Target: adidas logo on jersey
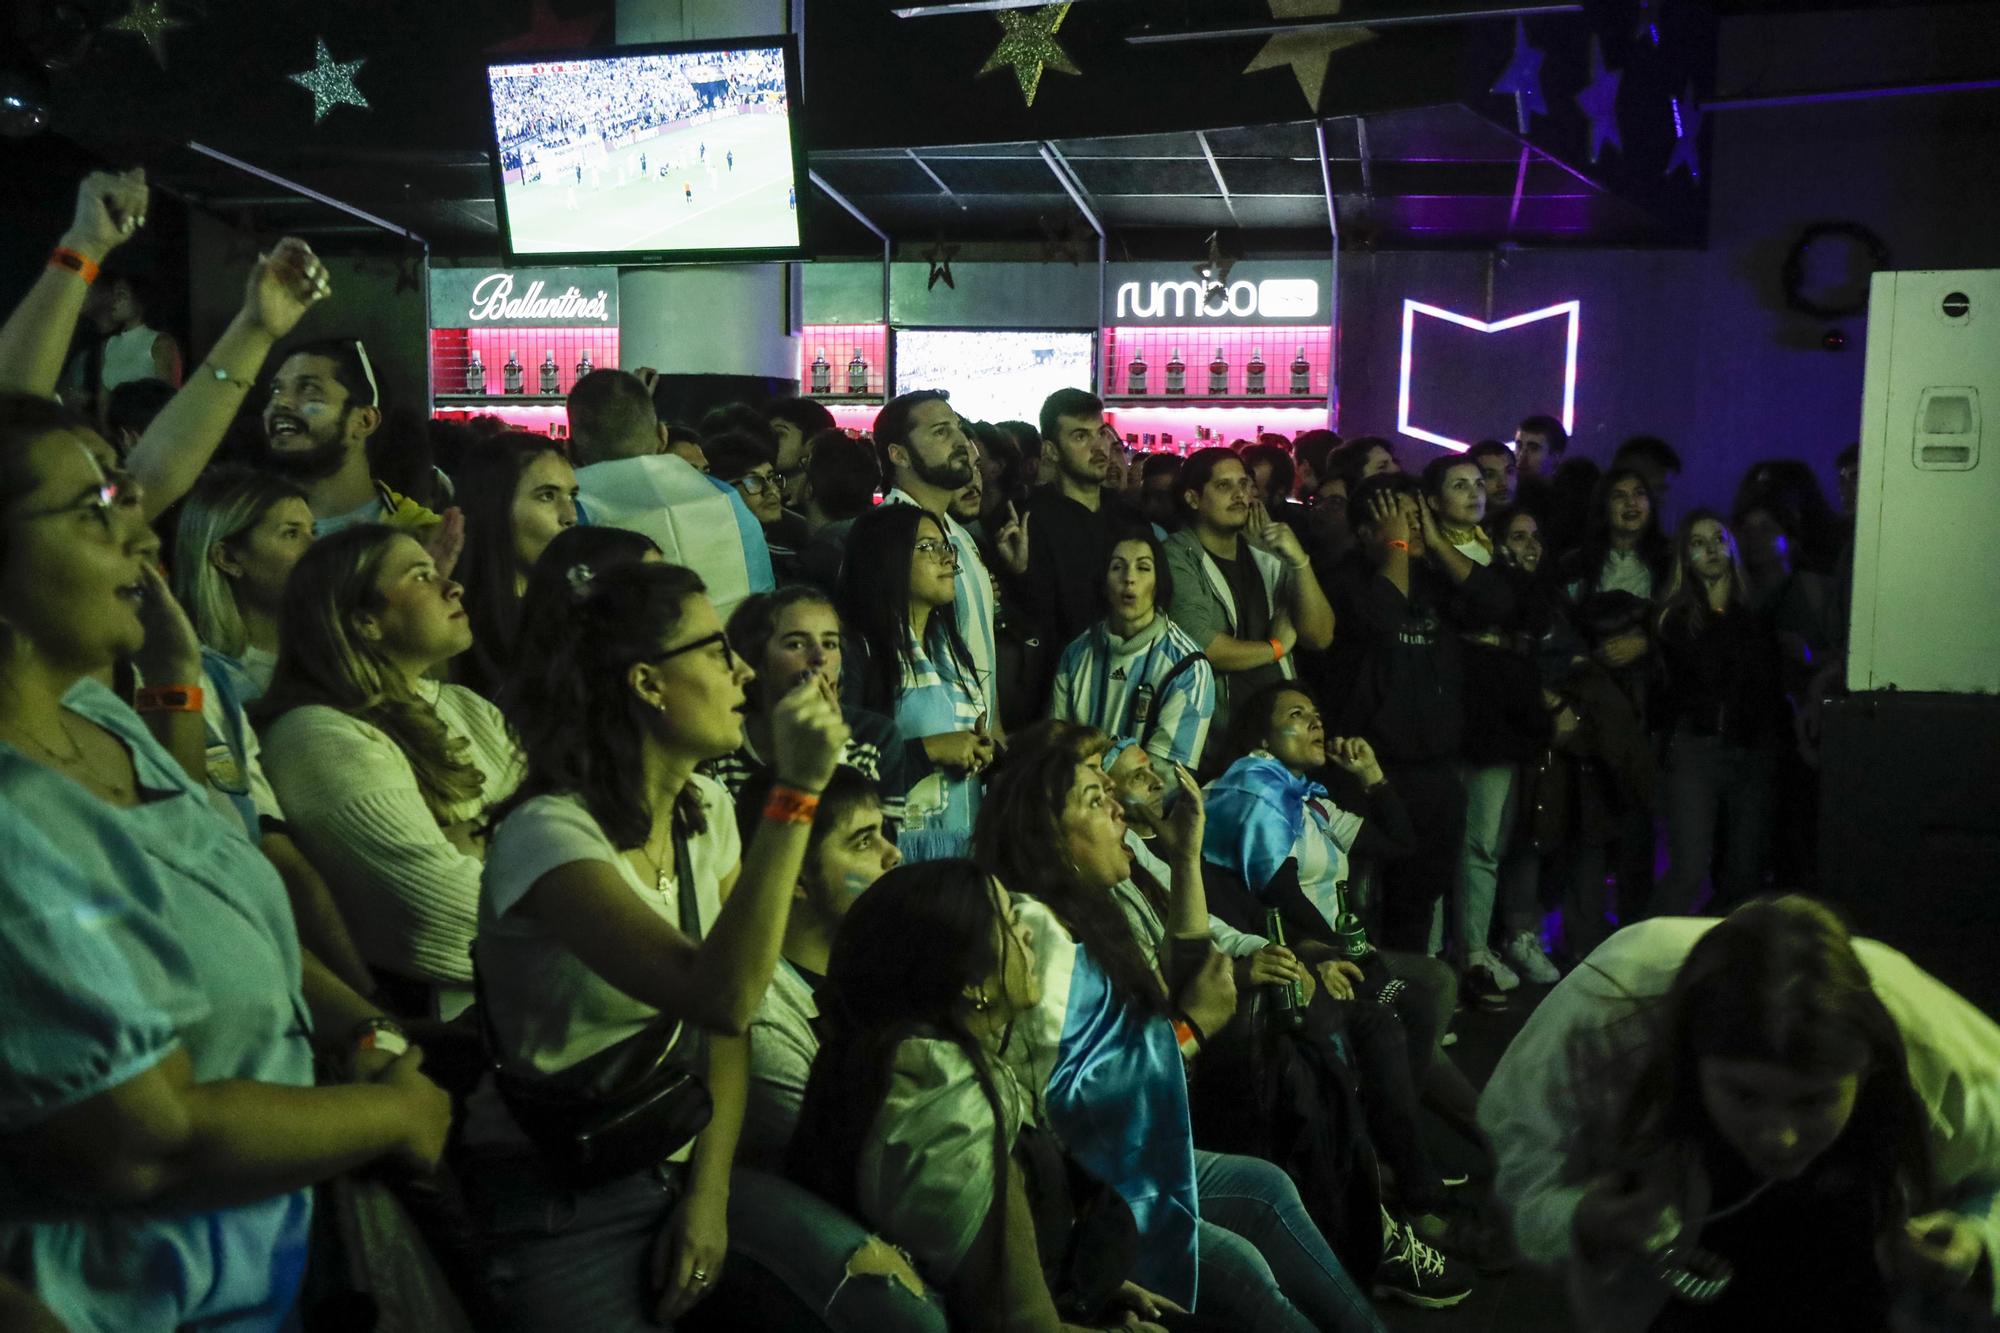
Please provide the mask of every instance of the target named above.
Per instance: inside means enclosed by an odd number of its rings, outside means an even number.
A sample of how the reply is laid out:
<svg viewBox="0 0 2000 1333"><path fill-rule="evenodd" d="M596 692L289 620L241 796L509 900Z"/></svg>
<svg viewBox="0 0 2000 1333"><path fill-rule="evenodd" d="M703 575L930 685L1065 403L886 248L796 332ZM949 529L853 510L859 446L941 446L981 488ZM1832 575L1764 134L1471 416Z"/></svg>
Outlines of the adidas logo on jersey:
<svg viewBox="0 0 2000 1333"><path fill-rule="evenodd" d="M1124 681L1128 678L1126 671L1122 666L1112 671L1109 678L1114 681Z"/></svg>

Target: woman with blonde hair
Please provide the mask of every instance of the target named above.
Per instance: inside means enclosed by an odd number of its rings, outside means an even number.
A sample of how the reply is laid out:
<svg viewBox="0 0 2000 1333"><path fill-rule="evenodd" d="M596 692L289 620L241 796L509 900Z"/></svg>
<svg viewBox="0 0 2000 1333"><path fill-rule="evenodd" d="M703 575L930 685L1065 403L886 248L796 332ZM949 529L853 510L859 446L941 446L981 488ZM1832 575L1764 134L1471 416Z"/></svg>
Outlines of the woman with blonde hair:
<svg viewBox="0 0 2000 1333"><path fill-rule="evenodd" d="M429 677L472 643L460 585L440 575L429 553L409 535L385 526L367 523L317 542L298 563L288 584L277 668L261 709L267 771L301 847L324 869L364 956L385 983L383 998L394 1007L448 1018L468 1006L486 811L518 785L522 761L497 709L470 691Z"/></svg>
<svg viewBox="0 0 2000 1333"><path fill-rule="evenodd" d="M313 517L304 490L283 476L244 468L218 468L206 473L182 506L177 527L172 584L205 647L226 659L239 700L252 702L268 687L277 659L279 622L286 579L314 537Z"/></svg>

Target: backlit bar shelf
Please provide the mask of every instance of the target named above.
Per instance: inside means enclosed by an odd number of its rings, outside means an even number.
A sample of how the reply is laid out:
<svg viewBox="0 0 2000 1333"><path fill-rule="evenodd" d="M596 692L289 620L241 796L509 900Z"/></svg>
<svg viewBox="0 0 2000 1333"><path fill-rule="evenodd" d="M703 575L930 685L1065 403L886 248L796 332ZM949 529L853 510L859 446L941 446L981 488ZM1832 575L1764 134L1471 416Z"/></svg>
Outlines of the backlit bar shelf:
<svg viewBox="0 0 2000 1333"><path fill-rule="evenodd" d="M889 329L883 324L804 325L800 331L798 377L801 394L832 408L841 403L882 405L887 402ZM823 357L824 365L814 364Z"/></svg>

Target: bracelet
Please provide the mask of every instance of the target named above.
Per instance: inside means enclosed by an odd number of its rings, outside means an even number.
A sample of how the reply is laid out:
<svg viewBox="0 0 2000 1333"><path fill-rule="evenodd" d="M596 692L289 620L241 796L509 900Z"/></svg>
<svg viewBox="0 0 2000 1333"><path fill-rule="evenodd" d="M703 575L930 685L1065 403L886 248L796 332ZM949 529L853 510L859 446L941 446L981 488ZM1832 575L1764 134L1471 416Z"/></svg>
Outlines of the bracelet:
<svg viewBox="0 0 2000 1333"><path fill-rule="evenodd" d="M1284 648L1281 640L1275 638L1267 640L1272 650L1274 663L1282 660L1284 653Z"/></svg>
<svg viewBox="0 0 2000 1333"><path fill-rule="evenodd" d="M763 811L763 818L768 821L810 826L813 822L820 800L818 795L780 784L772 788Z"/></svg>
<svg viewBox="0 0 2000 1333"><path fill-rule="evenodd" d="M1184 1025L1198 1043L1206 1043L1207 1037L1201 1028L1184 1010L1176 1020L1178 1025Z"/></svg>
<svg viewBox="0 0 2000 1333"><path fill-rule="evenodd" d="M48 266L74 273L87 285L94 284L100 274L100 265L83 254L67 247L58 246L51 253L48 260Z"/></svg>
<svg viewBox="0 0 2000 1333"><path fill-rule="evenodd" d="M1411 547L1407 540L1396 539L1388 541L1385 546L1389 549L1399 550L1406 554L1410 553Z"/></svg>
<svg viewBox="0 0 2000 1333"><path fill-rule="evenodd" d="M1178 1047L1184 1059L1191 1060L1200 1050L1201 1042L1195 1034L1196 1030L1188 1021L1177 1019L1172 1024Z"/></svg>
<svg viewBox="0 0 2000 1333"><path fill-rule="evenodd" d="M247 393L250 387L250 381L233 375L222 367L209 362L202 362L197 370L206 369L209 375L214 381L231 385Z"/></svg>
<svg viewBox="0 0 2000 1333"><path fill-rule="evenodd" d="M410 1045L406 1032L394 1021L385 1017L375 1016L358 1021L350 1031L350 1043L360 1051L377 1051L390 1056L400 1056L408 1052Z"/></svg>
<svg viewBox="0 0 2000 1333"><path fill-rule="evenodd" d="M135 693L135 710L140 713L202 713L204 706L204 691L200 685L158 685L139 687Z"/></svg>

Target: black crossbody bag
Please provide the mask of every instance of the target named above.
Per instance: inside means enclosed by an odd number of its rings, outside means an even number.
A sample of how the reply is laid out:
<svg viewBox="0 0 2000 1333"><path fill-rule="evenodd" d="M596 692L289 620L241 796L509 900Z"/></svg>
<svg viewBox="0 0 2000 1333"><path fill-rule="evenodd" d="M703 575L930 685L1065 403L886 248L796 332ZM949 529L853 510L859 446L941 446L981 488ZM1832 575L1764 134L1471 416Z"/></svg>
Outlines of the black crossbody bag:
<svg viewBox="0 0 2000 1333"><path fill-rule="evenodd" d="M474 976L483 1033L498 1092L524 1132L556 1172L578 1187L597 1185L656 1166L701 1132L710 1120L713 1105L704 1080L691 1068L706 1047L690 1024L662 1018L638 1033L553 1075L523 1076L505 1069L475 956ZM685 839L674 837L682 931L698 943L701 938L697 893Z"/></svg>

